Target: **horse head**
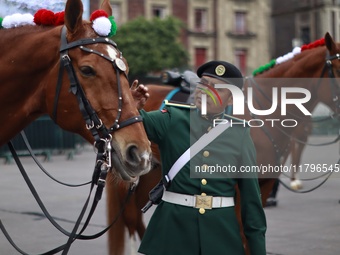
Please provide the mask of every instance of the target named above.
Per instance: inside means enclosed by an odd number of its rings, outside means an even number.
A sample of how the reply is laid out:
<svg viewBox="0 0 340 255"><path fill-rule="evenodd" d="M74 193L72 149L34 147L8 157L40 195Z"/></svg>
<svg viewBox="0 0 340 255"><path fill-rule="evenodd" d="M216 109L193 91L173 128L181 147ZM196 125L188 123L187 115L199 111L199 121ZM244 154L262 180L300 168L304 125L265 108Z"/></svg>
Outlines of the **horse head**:
<svg viewBox="0 0 340 255"><path fill-rule="evenodd" d="M324 103L330 107L334 111L334 116L339 117L340 115L340 86L339 82L340 74L340 43L336 43L328 32L327 32L324 37L327 50L328 50L324 70L326 70L324 75L329 78L327 82L329 90L323 90L318 92L320 101Z"/></svg>
<svg viewBox="0 0 340 255"><path fill-rule="evenodd" d="M128 64L114 42L109 37L115 29L111 7L108 0L103 1L101 9L91 14L91 21L82 20L83 8L81 0L68 0L64 12L57 17L53 12L46 10L39 10L29 24L1 30L0 44L6 53L2 55L2 65L7 67L0 70L0 76L3 83L0 99L0 122L4 124L1 129L3 136L0 140L0 144L10 140L17 133L35 119L43 114L47 114L63 129L79 134L88 141L95 144L100 154L104 154L108 162L109 168L113 167L124 180L132 180L136 177L149 171L151 167L151 147L143 126L142 121L131 94L128 78ZM8 24L3 21L3 28Z"/></svg>
<svg viewBox="0 0 340 255"><path fill-rule="evenodd" d="M74 72L74 78L79 85L72 84L73 78L64 74L63 83L71 83L71 93L68 92L68 86L62 86L64 99L59 99L61 104L49 106L49 112L52 118L51 109L56 108L56 121L60 126L74 131L78 129L78 123L70 124L69 120L75 118L85 127L80 132L89 142L106 140L113 143L112 164L123 179L128 180L132 177L148 172L150 165L151 150L149 141L144 130L142 122L129 89L128 72L128 64L118 49L116 44L105 35L101 34L105 26L94 29L94 22L82 21L83 12L81 0L67 0L65 12L65 18L66 36L61 46L61 62L74 67L66 73ZM110 17L112 13L109 1L104 1L101 7ZM66 63L62 60L69 57L71 61ZM72 105L65 102L74 101ZM74 100L76 95L78 100Z"/></svg>

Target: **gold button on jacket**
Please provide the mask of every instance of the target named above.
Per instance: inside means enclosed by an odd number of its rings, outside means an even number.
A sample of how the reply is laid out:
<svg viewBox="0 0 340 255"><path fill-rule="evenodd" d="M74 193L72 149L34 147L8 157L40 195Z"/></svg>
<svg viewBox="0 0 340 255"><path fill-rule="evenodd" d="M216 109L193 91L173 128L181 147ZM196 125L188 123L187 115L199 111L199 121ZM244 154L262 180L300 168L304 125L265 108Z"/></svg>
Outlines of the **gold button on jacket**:
<svg viewBox="0 0 340 255"><path fill-rule="evenodd" d="M210 154L209 151L204 151L203 154L204 157L209 157Z"/></svg>

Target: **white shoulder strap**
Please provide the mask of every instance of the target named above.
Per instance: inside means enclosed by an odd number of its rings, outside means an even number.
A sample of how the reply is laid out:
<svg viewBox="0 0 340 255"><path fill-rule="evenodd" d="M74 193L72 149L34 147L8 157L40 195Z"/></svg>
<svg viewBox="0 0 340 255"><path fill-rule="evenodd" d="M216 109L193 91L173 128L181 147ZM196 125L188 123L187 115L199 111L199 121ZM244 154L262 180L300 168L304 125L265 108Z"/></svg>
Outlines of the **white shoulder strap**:
<svg viewBox="0 0 340 255"><path fill-rule="evenodd" d="M229 121L225 122L227 123L219 124L213 128L207 133L205 134L198 140L180 156L171 168L168 173L165 177L166 181L169 183L189 160L210 143L222 133L230 127L230 123Z"/></svg>

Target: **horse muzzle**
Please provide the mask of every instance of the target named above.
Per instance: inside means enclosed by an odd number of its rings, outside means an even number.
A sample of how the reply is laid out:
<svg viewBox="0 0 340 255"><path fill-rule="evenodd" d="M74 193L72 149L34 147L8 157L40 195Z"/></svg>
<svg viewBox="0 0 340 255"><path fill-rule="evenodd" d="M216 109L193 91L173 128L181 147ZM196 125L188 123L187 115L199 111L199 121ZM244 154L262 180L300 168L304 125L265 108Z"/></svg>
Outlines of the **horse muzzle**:
<svg viewBox="0 0 340 255"><path fill-rule="evenodd" d="M119 149L113 144L112 163L113 167L121 178L126 181L134 181L140 176L149 172L151 168L152 162L152 153L148 150L142 151L134 144L128 144L125 149Z"/></svg>

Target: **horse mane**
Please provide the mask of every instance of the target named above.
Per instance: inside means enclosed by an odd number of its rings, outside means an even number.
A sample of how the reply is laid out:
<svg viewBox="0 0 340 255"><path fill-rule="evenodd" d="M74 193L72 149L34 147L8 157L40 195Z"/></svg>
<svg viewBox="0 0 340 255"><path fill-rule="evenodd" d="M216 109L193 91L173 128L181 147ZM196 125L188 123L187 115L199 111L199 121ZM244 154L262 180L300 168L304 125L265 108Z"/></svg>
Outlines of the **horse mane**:
<svg viewBox="0 0 340 255"><path fill-rule="evenodd" d="M276 59L272 59L269 63L261 66L253 71L253 76L257 76L261 77L264 75L268 77L284 76L288 74L292 77L297 76L302 69L297 66L301 66L303 61L303 66L308 69L312 69L317 68L315 65L315 60L317 55L322 54L325 50L325 42L323 38L313 42L309 44L304 45L300 47L295 47L292 52L286 54Z"/></svg>
<svg viewBox="0 0 340 255"><path fill-rule="evenodd" d="M10 35L15 37L16 36L28 34L43 32L53 29L55 27L48 26L38 25L40 26L25 25L23 26L7 29L0 29L0 35L1 33L0 40L4 38L1 38L8 35Z"/></svg>

